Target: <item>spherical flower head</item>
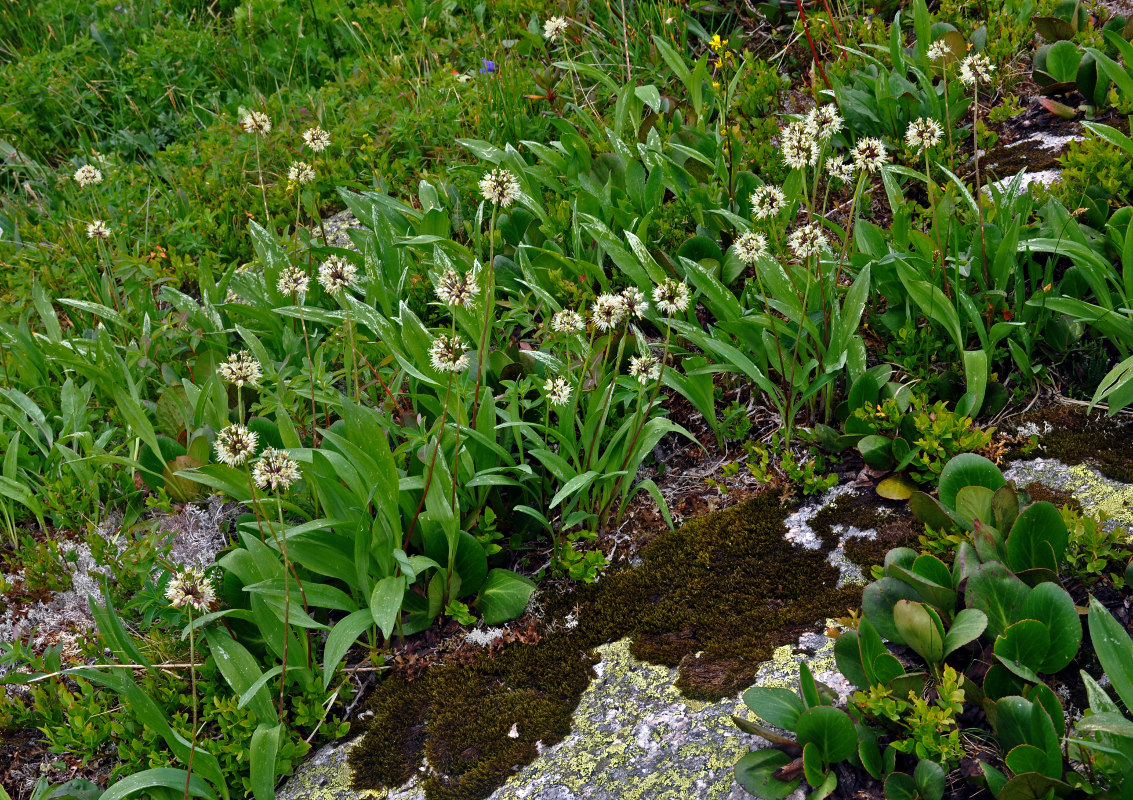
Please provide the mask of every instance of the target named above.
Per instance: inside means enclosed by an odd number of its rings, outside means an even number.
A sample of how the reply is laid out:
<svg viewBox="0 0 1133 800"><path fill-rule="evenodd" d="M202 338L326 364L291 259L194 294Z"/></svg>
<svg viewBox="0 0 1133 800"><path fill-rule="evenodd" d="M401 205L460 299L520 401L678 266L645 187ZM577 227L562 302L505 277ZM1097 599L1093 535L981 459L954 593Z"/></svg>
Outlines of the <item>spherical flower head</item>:
<svg viewBox="0 0 1133 800"><path fill-rule="evenodd" d="M828 247L828 239L818 223L810 223L799 228L792 232L788 238L788 246L794 255L800 260L820 255L822 251Z"/></svg>
<svg viewBox="0 0 1133 800"><path fill-rule="evenodd" d="M440 333L434 340L430 348L430 360L434 369L439 372L457 373L465 371L469 364L469 359L466 353L467 347L459 335L450 336Z"/></svg>
<svg viewBox="0 0 1133 800"><path fill-rule="evenodd" d="M735 255L742 263L749 266L753 265L760 259L766 256L768 252L768 245L766 236L761 233L746 231L737 238L734 244Z"/></svg>
<svg viewBox="0 0 1133 800"><path fill-rule="evenodd" d="M690 295L687 285L673 279L667 279L662 283L656 286L653 291L653 300L658 310L669 316L686 311L689 307Z"/></svg>
<svg viewBox="0 0 1133 800"><path fill-rule="evenodd" d="M634 287L627 287L620 294L625 306L625 310L628 317L640 319L648 309L648 305L645 294Z"/></svg>
<svg viewBox="0 0 1133 800"><path fill-rule="evenodd" d="M553 315L551 324L552 330L558 333L577 333L583 330L585 326L585 322L581 314L572 309L565 309L557 312Z"/></svg>
<svg viewBox="0 0 1133 800"><path fill-rule="evenodd" d="M974 86L979 82L988 82L994 69L987 57L980 53L973 53L964 58L960 66L960 81L966 85Z"/></svg>
<svg viewBox="0 0 1133 800"><path fill-rule="evenodd" d="M103 175L101 171L90 164L86 164L77 169L73 175L73 178L78 185L83 188L101 183L103 179Z"/></svg>
<svg viewBox="0 0 1133 800"><path fill-rule="evenodd" d="M818 137L809 130L805 121L794 121L789 124L781 131L780 140L780 147L784 161L789 166L794 169L803 169L816 164L821 153Z"/></svg>
<svg viewBox="0 0 1133 800"><path fill-rule="evenodd" d="M258 442L258 435L241 424L232 424L222 429L217 435L214 448L218 460L225 464L235 467L246 463L255 453Z"/></svg>
<svg viewBox="0 0 1133 800"><path fill-rule="evenodd" d="M303 139L306 146L310 148L313 152L320 153L324 151L329 147L331 140L330 133L317 126L306 130L303 134Z"/></svg>
<svg viewBox="0 0 1133 800"><path fill-rule="evenodd" d="M843 120L834 104L828 104L812 109L807 115L805 121L807 130L821 141L828 141L843 128Z"/></svg>
<svg viewBox="0 0 1133 800"><path fill-rule="evenodd" d="M316 177L315 171L308 163L301 161L296 161L291 164L288 171L288 181L292 183L301 185L310 183L314 181Z"/></svg>
<svg viewBox="0 0 1133 800"><path fill-rule="evenodd" d="M607 293L599 296L595 301L591 309L591 318L598 329L604 331L614 328L622 321L627 312L625 300L621 296Z"/></svg>
<svg viewBox="0 0 1133 800"><path fill-rule="evenodd" d="M319 269L318 280L328 294L337 295L344 289L354 286L357 281L357 268L343 256L333 255L321 264Z"/></svg>
<svg viewBox="0 0 1133 800"><path fill-rule="evenodd" d="M785 192L779 187L774 185L766 184L757 188L750 197L750 203L753 216L758 219L768 219L777 216L786 205Z"/></svg>
<svg viewBox="0 0 1133 800"><path fill-rule="evenodd" d="M919 154L935 147L941 143L943 136L942 126L935 120L927 117L917 119L910 123L907 129L906 136L906 143Z"/></svg>
<svg viewBox="0 0 1133 800"><path fill-rule="evenodd" d="M930 61L937 61L947 59L951 54L951 50L944 40L940 39L932 43L927 50L927 56Z"/></svg>
<svg viewBox="0 0 1133 800"><path fill-rule="evenodd" d="M218 372L223 380L238 387L249 386L254 387L258 386L262 377L262 369L260 363L250 355L247 350L243 350L236 354L231 354L226 362L221 363L218 368Z"/></svg>
<svg viewBox="0 0 1133 800"><path fill-rule="evenodd" d="M87 225L86 231L88 238L95 239L107 239L110 235L110 230L102 220L96 219Z"/></svg>
<svg viewBox="0 0 1133 800"><path fill-rule="evenodd" d="M660 377L661 367L659 359L650 353L644 353L630 358L629 374L637 380L640 384L645 385L652 381L656 380Z"/></svg>
<svg viewBox="0 0 1133 800"><path fill-rule="evenodd" d="M451 307L467 307L472 305L478 292L475 272L471 271L462 276L454 270L450 268L445 270L437 281L435 291L437 296L442 302Z"/></svg>
<svg viewBox="0 0 1133 800"><path fill-rule="evenodd" d="M285 491L300 478L300 474L298 464L290 458L288 451L267 447L253 466L252 476L256 486L263 490L269 490L273 492L281 492Z"/></svg>
<svg viewBox="0 0 1133 800"><path fill-rule="evenodd" d="M517 178L511 171L504 169L494 169L484 175L479 184L480 191L485 200L500 207L506 207L512 204L519 196L521 188Z"/></svg>
<svg viewBox="0 0 1133 800"><path fill-rule="evenodd" d="M254 110L249 110L244 113L240 120L240 123L246 133L259 135L266 137L270 132L272 128L272 123L268 115L262 112Z"/></svg>
<svg viewBox="0 0 1133 800"><path fill-rule="evenodd" d="M848 183L853 180L855 167L852 161L841 157L834 158L826 162L826 169L830 178L837 180L843 183Z"/></svg>
<svg viewBox="0 0 1133 800"><path fill-rule="evenodd" d="M565 34L569 24L567 20L560 16L552 16L545 21L543 30L543 34L545 38L551 41L555 41Z"/></svg>
<svg viewBox="0 0 1133 800"><path fill-rule="evenodd" d="M880 139L873 137L866 137L857 142L852 151L852 157L855 168L860 171L877 172L887 161L885 145Z"/></svg>
<svg viewBox="0 0 1133 800"><path fill-rule="evenodd" d="M214 588L210 580L206 578L202 570L194 567L189 567L173 575L166 587L165 595L171 606L178 608L190 608L198 612L202 612L210 608L216 597Z"/></svg>
<svg viewBox="0 0 1133 800"><path fill-rule="evenodd" d="M570 384L565 378L559 377L555 377L547 380L544 386L548 401L555 406L565 406L569 403L572 393L572 389Z"/></svg>
<svg viewBox="0 0 1133 800"><path fill-rule="evenodd" d="M309 285L309 276L300 268L296 266L289 266L281 271L277 284L277 289L281 294L293 296L304 294L308 291Z"/></svg>

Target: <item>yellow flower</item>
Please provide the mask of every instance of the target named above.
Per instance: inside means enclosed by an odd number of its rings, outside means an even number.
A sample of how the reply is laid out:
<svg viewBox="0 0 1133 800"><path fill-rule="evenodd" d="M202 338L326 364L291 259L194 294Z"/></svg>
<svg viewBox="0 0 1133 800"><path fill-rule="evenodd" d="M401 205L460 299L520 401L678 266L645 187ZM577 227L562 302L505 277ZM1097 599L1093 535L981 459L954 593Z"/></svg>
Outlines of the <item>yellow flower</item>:
<svg viewBox="0 0 1133 800"><path fill-rule="evenodd" d="M716 34L709 43L709 48L718 53L722 52L727 47L729 39L721 40L720 36Z"/></svg>

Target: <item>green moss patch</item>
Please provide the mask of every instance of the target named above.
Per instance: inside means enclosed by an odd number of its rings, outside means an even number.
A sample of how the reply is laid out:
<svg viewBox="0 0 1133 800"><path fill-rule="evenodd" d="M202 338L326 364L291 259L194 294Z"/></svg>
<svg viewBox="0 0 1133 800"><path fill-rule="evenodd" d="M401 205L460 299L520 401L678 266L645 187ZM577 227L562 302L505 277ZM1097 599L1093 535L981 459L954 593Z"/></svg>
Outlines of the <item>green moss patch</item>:
<svg viewBox="0 0 1133 800"><path fill-rule="evenodd" d="M1089 464L1108 478L1125 483L1133 483L1133 424L1097 413L1089 414L1084 407L1066 405L1053 405L1047 408L1024 415L1018 421L1019 427L1031 423L1042 429L1046 423L1054 429L1040 435L1041 455L1057 459L1069 465ZM1009 458L1034 457L1034 453L1014 451L1007 454Z"/></svg>
<svg viewBox="0 0 1133 800"><path fill-rule="evenodd" d="M597 584L546 599L545 637L535 646L511 643L498 653L480 655L469 664L436 666L411 683L396 675L382 682L369 704L373 716L369 730L350 756L356 788L398 787L416 773L423 760L429 765L420 782L430 800L472 800L486 796L537 754L537 743L548 747L569 734L571 714L591 679L595 647L630 635L632 653L638 659L681 668L677 686L691 699L714 700L734 694L752 683L761 662L770 658L776 647L795 641L799 634L860 601L860 587L836 588L839 575L822 552L797 549L783 538L786 510L775 495L767 492L730 509L705 516L659 536L643 551L643 565L608 574ZM579 623L568 629L567 616Z"/></svg>
<svg viewBox="0 0 1133 800"><path fill-rule="evenodd" d="M856 491L841 495L832 503L819 511L810 522L811 528L827 548L836 547L842 534L834 529L838 526L874 531L873 537L852 537L846 541L844 551L847 558L868 573L869 567L883 563L885 554L891 549L902 546L914 546L923 527L911 514L906 503L895 503L884 500L867 491Z"/></svg>

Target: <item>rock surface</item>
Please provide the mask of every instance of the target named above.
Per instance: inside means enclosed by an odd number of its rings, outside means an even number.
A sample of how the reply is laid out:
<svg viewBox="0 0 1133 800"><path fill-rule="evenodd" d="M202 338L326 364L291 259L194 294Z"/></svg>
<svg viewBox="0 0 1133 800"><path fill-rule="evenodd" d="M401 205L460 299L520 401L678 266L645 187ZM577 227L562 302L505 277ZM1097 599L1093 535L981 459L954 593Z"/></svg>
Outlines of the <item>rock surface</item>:
<svg viewBox="0 0 1133 800"><path fill-rule="evenodd" d="M517 772L490 800L748 800L751 796L735 783L731 769L742 755L765 742L734 727L730 715L751 716L739 695L712 704L687 700L676 687L678 669L639 662L630 655L628 639L599 647L597 677L588 687L572 717L572 734L544 752L532 764L517 767ZM1089 513L1105 512L1115 524L1133 527L1133 486L1109 480L1088 465L1068 466L1054 459L1015 462L1005 474L1022 485L1034 481L1072 493ZM424 793L410 784L392 792L362 792L352 789L346 758L353 741L326 746L298 770L278 796L282 800L352 800L369 797L391 800L424 800ZM805 660L817 678L845 696L853 689L834 667L832 641L816 630L803 635L796 646L780 647L759 671L755 685L796 687L800 663ZM847 490L838 486L818 501L804 506L787 518L786 537L803 547L812 549L820 545L809 523L817 512ZM862 581L862 576L844 568L850 563L838 555L848 538L872 533L851 528L842 531L839 546L830 554L831 562L843 567L843 581Z"/></svg>

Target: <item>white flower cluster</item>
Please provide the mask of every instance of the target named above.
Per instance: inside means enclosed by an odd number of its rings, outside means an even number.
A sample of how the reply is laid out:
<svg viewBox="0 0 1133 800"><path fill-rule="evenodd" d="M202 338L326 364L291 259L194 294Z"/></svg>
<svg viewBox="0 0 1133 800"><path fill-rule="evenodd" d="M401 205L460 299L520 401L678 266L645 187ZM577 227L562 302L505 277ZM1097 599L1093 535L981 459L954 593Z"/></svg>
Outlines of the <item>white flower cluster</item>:
<svg viewBox="0 0 1133 800"><path fill-rule="evenodd" d="M285 491L300 478L300 474L298 464L290 458L288 451L267 447L253 466L252 476L256 486L263 490L268 490L275 492Z"/></svg>
<svg viewBox="0 0 1133 800"><path fill-rule="evenodd" d="M248 386L257 388L262 377L262 369L260 363L249 354L248 350L243 350L236 354L231 354L226 362L220 364L217 370L223 380L238 387Z"/></svg>
<svg viewBox="0 0 1133 800"><path fill-rule="evenodd" d="M328 294L337 295L344 289L354 286L357 281L357 268L343 256L333 255L321 264L319 269L318 280Z"/></svg>
<svg viewBox="0 0 1133 800"><path fill-rule="evenodd" d="M569 24L566 19L560 16L552 16L545 21L543 34L545 38L551 41L555 41L563 35L567 29Z"/></svg>
<svg viewBox="0 0 1133 800"><path fill-rule="evenodd" d="M206 577L201 569L194 567L189 567L173 575L166 587L165 595L171 606L178 608L189 607L198 612L207 610L215 600L215 590L210 580Z"/></svg>
<svg viewBox="0 0 1133 800"><path fill-rule="evenodd" d="M504 169L494 169L484 175L479 184L480 191L485 200L499 207L509 207L519 196L521 188L517 178L511 171Z"/></svg>
<svg viewBox="0 0 1133 800"><path fill-rule="evenodd" d="M318 126L307 130L303 134L303 139L305 143L312 151L317 153L325 151L330 144L331 139L329 133Z"/></svg>
<svg viewBox="0 0 1133 800"><path fill-rule="evenodd" d="M565 378L559 377L548 378L544 386L544 390L550 403L556 406L564 406L569 403L572 393L571 385Z"/></svg>
<svg viewBox="0 0 1133 800"><path fill-rule="evenodd" d="M280 274L277 284L277 289L281 294L293 296L307 293L309 286L309 277L302 269L296 266L290 266L283 269Z"/></svg>
<svg viewBox="0 0 1133 800"><path fill-rule="evenodd" d="M86 229L88 238L95 239L105 239L110 237L110 230L102 220L96 219L87 225Z"/></svg>
<svg viewBox="0 0 1133 800"><path fill-rule="evenodd" d="M258 435L241 424L231 424L221 430L217 435L214 444L214 449L218 460L227 465L235 467L246 463L255 453L258 443Z"/></svg>
<svg viewBox="0 0 1133 800"><path fill-rule="evenodd" d="M78 185L83 188L101 183L103 179L103 175L101 171L90 164L86 164L77 169L72 177Z"/></svg>
<svg viewBox="0 0 1133 800"><path fill-rule="evenodd" d="M288 181L292 183L303 185L313 182L316 178L315 170L307 163L302 161L295 161L290 166L288 172Z"/></svg>
<svg viewBox="0 0 1133 800"><path fill-rule="evenodd" d="M266 137L272 129L272 123L268 115L262 112L254 110L247 110L240 119L240 123L246 133L255 134Z"/></svg>
<svg viewBox="0 0 1133 800"><path fill-rule="evenodd" d="M469 366L469 359L466 353L467 347L459 335L449 336L441 333L434 340L430 348L430 360L434 369L439 372L458 373L463 371Z"/></svg>
<svg viewBox="0 0 1133 800"><path fill-rule="evenodd" d="M906 133L906 143L919 154L940 144L943 136L943 130L941 126L935 119L924 117L915 120L909 124Z"/></svg>
<svg viewBox="0 0 1133 800"><path fill-rule="evenodd" d="M960 81L966 85L973 86L980 82L988 82L994 69L988 57L980 53L973 53L964 58L960 66Z"/></svg>
<svg viewBox="0 0 1133 800"><path fill-rule="evenodd" d="M454 270L448 267L437 280L435 291L438 298L449 307L467 307L472 305L478 293L476 270L473 270L462 276Z"/></svg>

